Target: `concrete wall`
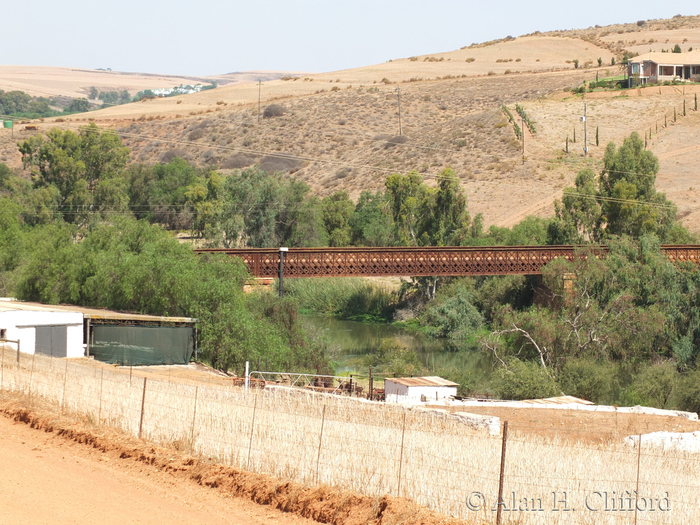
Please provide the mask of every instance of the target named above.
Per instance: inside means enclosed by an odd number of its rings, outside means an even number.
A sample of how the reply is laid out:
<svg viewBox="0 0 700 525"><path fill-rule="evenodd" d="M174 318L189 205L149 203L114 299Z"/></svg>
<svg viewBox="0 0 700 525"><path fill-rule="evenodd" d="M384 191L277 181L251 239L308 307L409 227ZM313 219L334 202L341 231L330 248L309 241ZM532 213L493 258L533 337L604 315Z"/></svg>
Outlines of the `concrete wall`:
<svg viewBox="0 0 700 525"><path fill-rule="evenodd" d="M19 340L21 352L31 354L35 353L36 339L36 326L66 326L66 347L67 357L84 357L83 336L83 314L78 312L7 311L0 313L0 329L5 329L5 338L11 340Z"/></svg>

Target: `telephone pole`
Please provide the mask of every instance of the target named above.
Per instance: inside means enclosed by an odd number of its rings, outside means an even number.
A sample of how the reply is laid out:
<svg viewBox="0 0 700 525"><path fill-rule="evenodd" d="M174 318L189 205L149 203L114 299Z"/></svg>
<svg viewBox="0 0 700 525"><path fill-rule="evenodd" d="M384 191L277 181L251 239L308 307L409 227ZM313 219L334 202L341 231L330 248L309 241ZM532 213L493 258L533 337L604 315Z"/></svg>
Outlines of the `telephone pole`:
<svg viewBox="0 0 700 525"><path fill-rule="evenodd" d="M398 108L399 128L399 135L402 135L401 111L400 87L397 86L396 91L397 89Z"/></svg>

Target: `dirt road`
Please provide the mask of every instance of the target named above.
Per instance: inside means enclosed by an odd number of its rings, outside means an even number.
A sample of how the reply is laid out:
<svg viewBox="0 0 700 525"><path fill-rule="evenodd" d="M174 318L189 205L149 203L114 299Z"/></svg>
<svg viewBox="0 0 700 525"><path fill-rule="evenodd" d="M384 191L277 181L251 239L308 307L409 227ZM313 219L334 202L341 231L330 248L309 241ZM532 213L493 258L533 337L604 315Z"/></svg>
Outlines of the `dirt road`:
<svg viewBox="0 0 700 525"><path fill-rule="evenodd" d="M2 474L0 478L0 524L26 525L97 524L166 524L170 525L227 524L310 524L315 522L259 505L240 498L227 498L216 492L150 467L120 460L116 457L64 438L55 434L33 429L23 423L16 423L0 414L0 462Z"/></svg>

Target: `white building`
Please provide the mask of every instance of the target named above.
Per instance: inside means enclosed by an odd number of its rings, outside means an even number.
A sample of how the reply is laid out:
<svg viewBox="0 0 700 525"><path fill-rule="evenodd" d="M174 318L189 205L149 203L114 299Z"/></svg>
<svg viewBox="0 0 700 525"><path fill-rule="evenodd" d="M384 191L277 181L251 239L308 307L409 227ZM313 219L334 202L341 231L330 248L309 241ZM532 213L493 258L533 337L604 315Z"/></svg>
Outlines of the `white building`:
<svg viewBox="0 0 700 525"><path fill-rule="evenodd" d="M437 401L457 395L457 390L458 384L436 376L430 376L426 377L404 378L397 378L385 379L385 398L386 402L408 403Z"/></svg>
<svg viewBox="0 0 700 525"><path fill-rule="evenodd" d="M83 315L79 312L74 312L54 310L47 306L37 306L28 308L26 304L2 300L0 304L0 339L5 339L13 341L20 341L20 352L31 354L38 353L60 357L84 357L85 349L83 342Z"/></svg>
<svg viewBox="0 0 700 525"><path fill-rule="evenodd" d="M630 87L652 83L683 80L696 82L700 80L700 51L694 51L683 53L667 53L651 52L628 60L628 74L630 78Z"/></svg>
<svg viewBox="0 0 700 525"><path fill-rule="evenodd" d="M87 356L110 363L141 365L156 364L187 364L196 348L195 319L180 317L162 317L67 305L47 305L0 298L0 339L20 342L20 352L31 354L38 353L59 357L77 358ZM6 347L16 349L15 343L0 343Z"/></svg>

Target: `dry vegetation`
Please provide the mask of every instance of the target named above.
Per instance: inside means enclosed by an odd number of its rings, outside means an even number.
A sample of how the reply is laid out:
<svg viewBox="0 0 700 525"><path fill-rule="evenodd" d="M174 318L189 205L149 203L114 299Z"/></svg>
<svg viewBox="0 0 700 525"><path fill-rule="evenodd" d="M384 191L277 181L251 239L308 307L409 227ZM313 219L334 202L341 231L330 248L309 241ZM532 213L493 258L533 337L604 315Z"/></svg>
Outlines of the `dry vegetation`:
<svg viewBox="0 0 700 525"><path fill-rule="evenodd" d="M399 495L436 511L476 523L493 518L490 510L471 512L464 507L465 496L474 491L482 492L491 507L497 493L500 438L469 427L458 417L437 412L364 402L354 399L278 389L248 391L180 381L131 378L128 371L41 356L24 356L18 369L12 352L4 353L0 388L53 402L68 412L84 414L93 424L113 426L137 434L142 423L142 434L155 442L187 450L225 464L308 485L322 483L372 496ZM579 523L574 517L594 519L596 523L627 523L627 514L584 511L585 496L596 491L634 491L637 473L637 450L617 442L585 443L515 432L509 441L505 489L527 498L542 498L544 512L518 514L519 523ZM639 490L643 497L663 497L668 491L673 511L643 517L657 523L694 522L700 515L696 494L699 487L695 467L697 455L671 451L660 454L656 448L642 448ZM552 513L552 491L565 492L570 506L579 507L579 513L564 514Z"/></svg>
<svg viewBox="0 0 700 525"><path fill-rule="evenodd" d="M589 159L583 157L582 97L566 90L596 78L621 74L620 66L610 66L613 56L619 63L623 52L675 45L700 46L700 17L679 17L671 19L530 35L468 46L452 52L397 59L380 65L322 74L291 74L263 83L261 111L274 103L287 111L279 116L258 119L258 85L252 83L227 86L197 94L124 105L88 114L100 125L120 129L135 162L166 162L176 156L226 172L259 163L267 170L288 172L308 182L319 196L346 189L355 199L363 189L380 189L387 174L417 170L429 180L445 166L454 167L466 189L471 213L483 213L487 225L511 226L529 214L551 216L554 202L583 166L598 166L608 141L619 143L632 132L652 134L648 147L661 158L661 171L656 185L676 203L687 227L700 232L700 193L693 181L692 167L700 163L700 151L693 141L700 123L694 110L695 86L585 94L588 105ZM525 134L525 163L521 157L521 144L500 108L505 104L513 110L516 103L524 107L537 128L537 135ZM7 131L0 133L0 161L16 167L21 163L15 141L36 132L23 130L20 124L12 141ZM39 124L40 132L56 125L75 129L89 121L84 115ZM399 133L397 87L401 92L402 140L395 139ZM673 108L681 115L684 98L688 107L687 117L672 121ZM567 135L570 141L569 153L564 153ZM595 146L596 128L601 145Z"/></svg>

